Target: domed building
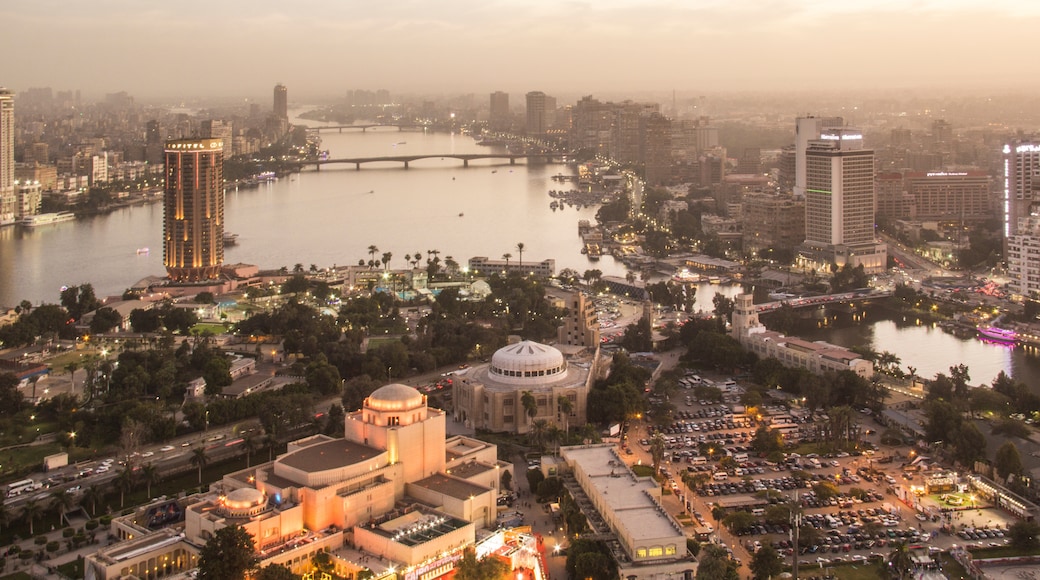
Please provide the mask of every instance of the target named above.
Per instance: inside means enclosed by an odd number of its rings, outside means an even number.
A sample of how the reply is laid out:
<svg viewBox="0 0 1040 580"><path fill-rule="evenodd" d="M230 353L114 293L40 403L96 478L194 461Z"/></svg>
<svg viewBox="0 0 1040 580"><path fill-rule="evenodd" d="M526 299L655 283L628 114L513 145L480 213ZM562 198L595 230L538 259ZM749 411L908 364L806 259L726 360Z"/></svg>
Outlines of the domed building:
<svg viewBox="0 0 1040 580"><path fill-rule="evenodd" d="M586 401L591 379L594 359L583 360L569 359L558 348L532 341L527 340L504 346L495 352L488 364L473 368L453 384L453 395L455 419L473 427L498 432L527 433L535 420L543 419L561 428L584 424L586 420ZM561 397L569 401L570 413L564 413ZM524 403L526 398L535 412L532 417Z"/></svg>

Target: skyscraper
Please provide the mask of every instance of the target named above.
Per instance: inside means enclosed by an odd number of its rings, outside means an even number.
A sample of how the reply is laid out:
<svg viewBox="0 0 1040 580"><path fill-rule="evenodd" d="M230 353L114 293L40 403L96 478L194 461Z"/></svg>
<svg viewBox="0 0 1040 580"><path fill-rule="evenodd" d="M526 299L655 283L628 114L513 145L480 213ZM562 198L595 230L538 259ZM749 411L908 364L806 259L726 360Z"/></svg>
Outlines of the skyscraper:
<svg viewBox="0 0 1040 580"><path fill-rule="evenodd" d="M806 152L810 141L819 139L823 130L829 128L838 128L842 126L844 120L840 117L809 117L796 118L795 167L795 173L794 194L799 197L805 195L806 181Z"/></svg>
<svg viewBox="0 0 1040 580"><path fill-rule="evenodd" d="M805 183L806 217L805 223L806 237L801 253L802 262L818 268L831 264L857 266L862 264L868 273L883 271L887 265L887 247L876 242L874 228L874 151L862 147L862 134L856 129L842 128L825 130L818 140L809 141L805 154L806 179Z"/></svg>
<svg viewBox="0 0 1040 580"><path fill-rule="evenodd" d="M287 104L287 88L280 83L275 86L273 95L273 111L275 116L284 119L288 119Z"/></svg>
<svg viewBox="0 0 1040 580"><path fill-rule="evenodd" d="M490 106L489 125L492 130L497 131L509 130L511 123L511 118L509 104L509 94L501 91L497 91L490 94Z"/></svg>
<svg viewBox="0 0 1040 580"><path fill-rule="evenodd" d="M223 175L223 153L221 139L185 139L166 142L165 150L165 171L163 253L164 263L170 278L179 282L196 282L215 279L223 262L223 230L224 214Z"/></svg>
<svg viewBox="0 0 1040 580"><path fill-rule="evenodd" d="M537 137L544 137L549 127L548 114L548 103L549 97L544 93L540 91L534 91L526 93L526 132L528 136Z"/></svg>
<svg viewBox="0 0 1040 580"><path fill-rule="evenodd" d="M1040 211L1040 140L1027 140L1007 144L1003 147L1004 161L1004 172L1002 210L1005 241L1016 232L1020 220Z"/></svg>
<svg viewBox="0 0 1040 580"><path fill-rule="evenodd" d="M16 198L14 186L15 173L14 154L14 93L5 88L0 87L0 225L6 225L14 223Z"/></svg>

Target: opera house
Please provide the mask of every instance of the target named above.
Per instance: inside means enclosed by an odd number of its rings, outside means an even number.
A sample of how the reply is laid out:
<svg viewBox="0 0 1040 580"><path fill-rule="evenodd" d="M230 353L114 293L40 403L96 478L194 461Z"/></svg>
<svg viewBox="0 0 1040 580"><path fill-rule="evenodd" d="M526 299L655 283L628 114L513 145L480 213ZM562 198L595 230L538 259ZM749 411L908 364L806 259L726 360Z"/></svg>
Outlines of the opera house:
<svg viewBox="0 0 1040 580"><path fill-rule="evenodd" d="M208 493L152 505L113 521L111 532L123 541L102 549L86 559L86 579L157 578L178 574L197 566L198 551L220 528L239 524L253 536L263 566L282 563L300 575L311 571L311 558L321 550L331 554L337 575L350 578L366 570L375 578L427 580L446 574L482 531L494 527L501 475L511 465L498 461L496 446L461 435L446 439L445 412L428 407L426 397L413 387L391 383L370 394L361 409L345 416L345 436L341 439L318 435L289 443L287 452L271 461L225 475ZM154 513L182 513L183 523L154 529Z"/></svg>

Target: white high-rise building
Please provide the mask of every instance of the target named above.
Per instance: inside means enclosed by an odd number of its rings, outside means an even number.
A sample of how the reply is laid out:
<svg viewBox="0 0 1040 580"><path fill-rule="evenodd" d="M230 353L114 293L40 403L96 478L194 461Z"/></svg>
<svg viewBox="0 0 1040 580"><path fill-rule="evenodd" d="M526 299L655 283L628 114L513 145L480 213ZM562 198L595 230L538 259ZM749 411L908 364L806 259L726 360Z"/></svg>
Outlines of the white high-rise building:
<svg viewBox="0 0 1040 580"><path fill-rule="evenodd" d="M1003 147L1004 161L1004 174L1002 208L1004 237L1007 241L1015 233L1021 219L1040 212L1040 140L1010 142Z"/></svg>
<svg viewBox="0 0 1040 580"><path fill-rule="evenodd" d="M855 129L844 128L823 130L820 139L809 141L805 156L805 176L806 238L800 253L803 265L820 268L831 264L857 266L862 264L867 272L881 272L887 267L887 246L876 241L874 229L874 151L862 147L862 133Z"/></svg>
<svg viewBox="0 0 1040 580"><path fill-rule="evenodd" d="M14 153L14 93L7 89L0 87L0 225L8 225L14 223L15 219L16 195L14 185L15 174Z"/></svg>
<svg viewBox="0 0 1040 580"><path fill-rule="evenodd" d="M840 128L843 124L843 119L839 117L815 117L811 116L796 118L795 160L796 164L794 194L798 197L805 196L806 178L806 154L810 141L819 139L824 129Z"/></svg>
<svg viewBox="0 0 1040 580"><path fill-rule="evenodd" d="M1040 294L1040 216L1033 215L1024 217L1019 219L1011 235L1006 238L1007 248L1006 252L1009 283L1009 287L1013 295L1022 298Z"/></svg>

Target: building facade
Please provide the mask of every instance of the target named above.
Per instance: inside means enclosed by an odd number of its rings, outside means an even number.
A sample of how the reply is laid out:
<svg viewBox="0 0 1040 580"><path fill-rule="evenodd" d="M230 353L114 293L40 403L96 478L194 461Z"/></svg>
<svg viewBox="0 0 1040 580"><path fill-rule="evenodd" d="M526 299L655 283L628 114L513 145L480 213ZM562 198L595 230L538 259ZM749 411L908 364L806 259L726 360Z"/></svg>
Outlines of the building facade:
<svg viewBox="0 0 1040 580"><path fill-rule="evenodd" d="M471 257L468 262L469 272L476 276L489 276L495 273L510 274L532 275L538 277L547 278L555 276L555 259L548 259L537 262L523 262L519 260L494 260L487 257Z"/></svg>
<svg viewBox="0 0 1040 580"><path fill-rule="evenodd" d="M1003 231L1005 240L1014 234L1020 220L1035 213L1040 202L1040 140L1010 142L1003 147L1003 176L1002 199Z"/></svg>
<svg viewBox="0 0 1040 580"><path fill-rule="evenodd" d="M743 217L743 250L747 252L756 252L768 248L792 250L805 240L805 211L804 202L795 199L790 195L775 195L764 193L751 193L744 196L741 206Z"/></svg>
<svg viewBox="0 0 1040 580"><path fill-rule="evenodd" d="M279 118L288 120L287 97L287 87L279 83L274 87L273 94L273 114Z"/></svg>
<svg viewBox="0 0 1040 580"><path fill-rule="evenodd" d="M190 139L166 142L165 151L165 168L163 254L164 264L171 279L180 282L198 282L217 278L223 261L224 205L223 178L223 153L221 139Z"/></svg>
<svg viewBox="0 0 1040 580"><path fill-rule="evenodd" d="M14 186L15 174L14 151L14 93L8 89L0 87L0 226L14 224L16 217L15 213L16 195Z"/></svg>
<svg viewBox="0 0 1040 580"><path fill-rule="evenodd" d="M821 268L831 264L857 266L862 265L868 273L882 272L887 266L886 246L876 241L875 235L874 151L862 148L862 134L856 129L842 128L827 130L821 134L820 139L811 141L805 153L806 163L805 199L806 217L805 221L806 239L800 251L800 262L803 266Z"/></svg>
<svg viewBox="0 0 1040 580"><path fill-rule="evenodd" d="M1020 219L1013 233L1007 240L1007 258L1009 287L1013 295L1021 299L1040 295L1040 216L1027 216Z"/></svg>
<svg viewBox="0 0 1040 580"><path fill-rule="evenodd" d="M509 94L501 91L496 91L490 94L490 102L489 127L494 131L508 131L511 126L511 114L509 104Z"/></svg>
<svg viewBox="0 0 1040 580"><path fill-rule="evenodd" d="M535 421L542 419L561 428L585 424L586 408L588 392L595 368L595 355L568 359L557 348L531 341L522 341L499 349L492 357L489 364L474 367L454 382L453 393L455 419L476 428L497 432L528 433ZM570 400L570 413L562 412L560 397ZM530 401L530 407L525 407L525 400Z"/></svg>
<svg viewBox="0 0 1040 580"><path fill-rule="evenodd" d="M551 126L549 104L551 98L541 91L534 91L526 93L526 135L537 138L544 137Z"/></svg>

